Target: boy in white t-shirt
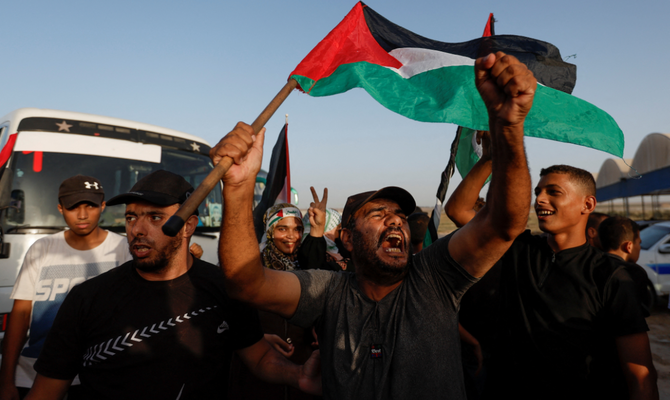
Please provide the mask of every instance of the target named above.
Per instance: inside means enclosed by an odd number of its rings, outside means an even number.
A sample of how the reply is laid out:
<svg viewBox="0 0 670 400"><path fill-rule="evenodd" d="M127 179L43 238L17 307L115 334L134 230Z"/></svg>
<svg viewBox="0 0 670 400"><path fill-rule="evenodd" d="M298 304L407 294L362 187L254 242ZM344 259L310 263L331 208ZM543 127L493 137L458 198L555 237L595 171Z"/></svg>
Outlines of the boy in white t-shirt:
<svg viewBox="0 0 670 400"><path fill-rule="evenodd" d="M10 298L15 300L3 343L2 363L0 369L0 399L18 399L24 397L32 385L36 374L33 367L59 308L71 288L76 285L122 264L131 259L126 238L100 228L98 224L101 213L105 210L104 192L101 184L96 178L79 175L67 179L60 184L58 208L70 229L40 239L31 246L26 255ZM76 377L68 399L76 399L78 379ZM27 337L30 328L30 336L24 348Z"/></svg>

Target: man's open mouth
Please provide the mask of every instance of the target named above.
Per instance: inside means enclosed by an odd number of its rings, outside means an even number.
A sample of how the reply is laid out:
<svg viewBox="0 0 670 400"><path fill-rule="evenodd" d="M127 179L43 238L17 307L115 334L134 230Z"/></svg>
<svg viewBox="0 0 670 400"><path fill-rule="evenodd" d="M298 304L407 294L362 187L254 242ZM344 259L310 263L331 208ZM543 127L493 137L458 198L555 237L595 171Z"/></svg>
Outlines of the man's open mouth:
<svg viewBox="0 0 670 400"><path fill-rule="evenodd" d="M401 233L392 232L385 236L385 237L381 244L381 248L382 247L386 253L404 253L404 239Z"/></svg>
<svg viewBox="0 0 670 400"><path fill-rule="evenodd" d="M141 256L145 255L151 251L151 246L145 243L139 242L140 243L135 242L130 244L131 249L137 256Z"/></svg>

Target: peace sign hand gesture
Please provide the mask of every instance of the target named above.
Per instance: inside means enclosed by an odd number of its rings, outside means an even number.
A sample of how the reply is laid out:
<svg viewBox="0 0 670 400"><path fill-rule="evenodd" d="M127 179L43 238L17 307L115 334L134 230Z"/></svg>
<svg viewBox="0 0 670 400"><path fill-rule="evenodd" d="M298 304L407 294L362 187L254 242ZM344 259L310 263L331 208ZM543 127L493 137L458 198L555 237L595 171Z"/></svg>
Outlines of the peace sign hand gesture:
<svg viewBox="0 0 670 400"><path fill-rule="evenodd" d="M314 187L310 187L314 201L310 203L310 207L308 210L310 225L311 225L310 232L310 236L315 237L322 237L324 234L326 219L326 209L328 194L328 189L324 188L322 200L320 202Z"/></svg>

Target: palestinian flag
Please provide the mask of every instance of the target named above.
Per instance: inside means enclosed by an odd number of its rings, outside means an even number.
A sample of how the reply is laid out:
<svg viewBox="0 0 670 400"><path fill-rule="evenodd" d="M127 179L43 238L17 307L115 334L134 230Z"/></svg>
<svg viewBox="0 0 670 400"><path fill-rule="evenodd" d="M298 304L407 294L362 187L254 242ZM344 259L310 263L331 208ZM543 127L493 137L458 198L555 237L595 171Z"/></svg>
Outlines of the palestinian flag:
<svg viewBox="0 0 670 400"><path fill-rule="evenodd" d="M312 96L327 96L345 92L356 87L363 88L380 103L391 110L412 119L425 122L447 122L478 130L488 130L488 114L475 85L473 67L476 58L498 50L513 55L529 67L539 82L533 106L525 122L526 135L582 145L605 151L620 157L623 151L623 134L614 120L606 113L589 103L570 95L576 80L576 67L563 61L557 48L549 43L526 37L507 35L484 37L461 43L445 43L425 38L392 23L360 1L337 27L328 34L307 56L289 76L297 81L301 90Z"/></svg>
<svg viewBox="0 0 670 400"><path fill-rule="evenodd" d="M266 179L266 185L263 191L261 200L253 211L254 224L258 241L260 241L265 230L265 224L263 224L263 217L268 208L277 203L291 203L290 167L288 141L288 123L285 123L273 148L269 169Z"/></svg>

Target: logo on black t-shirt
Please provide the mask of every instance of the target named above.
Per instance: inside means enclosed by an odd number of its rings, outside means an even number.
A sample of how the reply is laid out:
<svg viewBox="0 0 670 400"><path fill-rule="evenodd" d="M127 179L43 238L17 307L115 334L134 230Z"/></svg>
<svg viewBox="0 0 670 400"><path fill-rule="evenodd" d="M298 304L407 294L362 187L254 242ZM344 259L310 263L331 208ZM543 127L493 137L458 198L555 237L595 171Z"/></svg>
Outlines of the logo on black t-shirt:
<svg viewBox="0 0 670 400"><path fill-rule="evenodd" d="M215 305L214 306L201 308L177 316L148 325L134 331L130 331L88 348L83 357L83 366L87 366L104 361L127 349L135 344L150 339L154 336L174 328L178 325L209 311L217 308L219 306ZM228 324L224 321L217 329L219 333L229 329Z"/></svg>
<svg viewBox="0 0 670 400"><path fill-rule="evenodd" d="M221 334L222 333L225 331L230 329L229 326L226 321L223 321L221 325L217 327L217 333Z"/></svg>
<svg viewBox="0 0 670 400"><path fill-rule="evenodd" d="M382 350L382 345L380 344L375 344L371 345L371 358L374 359L378 358L382 358L383 355Z"/></svg>

